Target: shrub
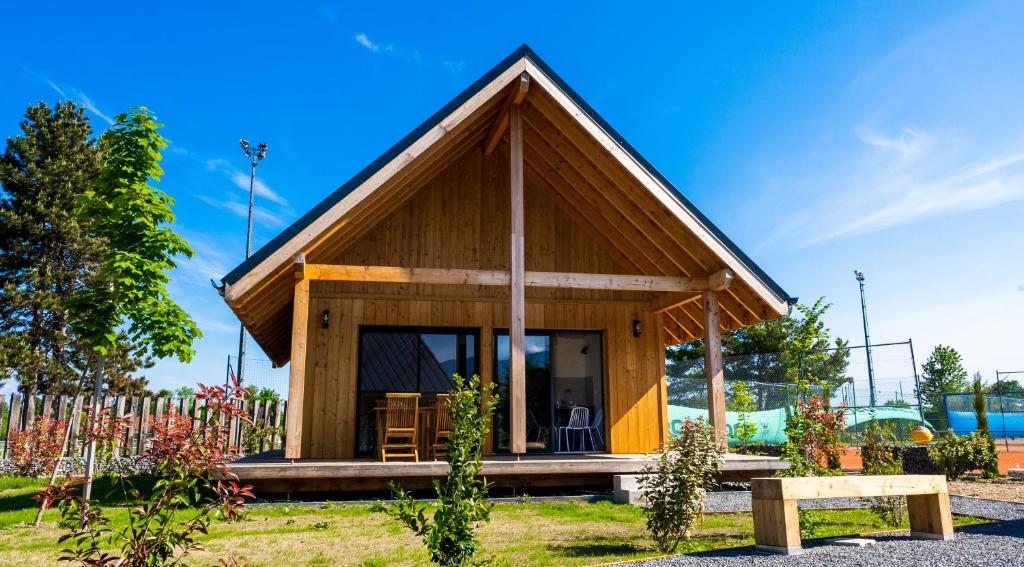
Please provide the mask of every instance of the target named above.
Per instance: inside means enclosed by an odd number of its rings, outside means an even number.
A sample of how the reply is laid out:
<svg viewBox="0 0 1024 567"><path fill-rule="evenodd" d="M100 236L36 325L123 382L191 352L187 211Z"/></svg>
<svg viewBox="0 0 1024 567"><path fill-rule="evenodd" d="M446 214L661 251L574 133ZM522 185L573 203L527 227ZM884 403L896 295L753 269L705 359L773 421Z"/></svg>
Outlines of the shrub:
<svg viewBox="0 0 1024 567"><path fill-rule="evenodd" d="M956 480L962 478L966 473L976 470L988 470L997 466L997 456L989 443L990 439L976 430L968 435L959 436L951 432L941 436L937 442L928 450L930 457L950 480Z"/></svg>
<svg viewBox="0 0 1024 567"><path fill-rule="evenodd" d="M10 438L9 458L18 474L25 476L38 476L51 471L61 455L63 441L66 425L65 420L56 420L46 417L40 417L29 427L23 431L11 431Z"/></svg>
<svg viewBox="0 0 1024 567"><path fill-rule="evenodd" d="M758 430L757 424L749 421L749 413L755 410L753 399L746 382L738 381L733 383L731 400L729 410L739 412L736 426L734 428L734 435L737 439L741 447L745 448L749 446L751 440L756 434Z"/></svg>
<svg viewBox="0 0 1024 567"><path fill-rule="evenodd" d="M998 465L998 458L996 455L995 443L991 433L987 417L987 400L980 373L976 373L973 383L973 407L976 415L977 425L977 433L985 438L989 447L989 451L994 458L986 459L986 464L983 473L986 478L996 478L999 476Z"/></svg>
<svg viewBox="0 0 1024 567"><path fill-rule="evenodd" d="M59 539L59 543L70 542L62 551L61 560L86 565L115 565L141 566L177 564L193 550L200 548L195 536L206 533L215 513L231 521L238 518L246 498L252 498L251 486L241 486L234 480L212 480L211 473L231 474L225 470L229 457L224 450L228 434L228 424L233 418L248 419L248 414L240 407L241 389L236 383L232 386L208 387L200 384L194 399L206 401L208 419L195 428L192 419L173 412L153 426L154 436L143 456L153 462L155 480L148 494L144 494L123 476L114 474L124 494L136 503L127 509L127 526L117 531L100 507L90 505L74 493L72 484L59 484L48 487L35 496L47 503L59 502L62 510L62 525L70 526L70 531ZM100 549L120 548L120 556Z"/></svg>
<svg viewBox="0 0 1024 567"><path fill-rule="evenodd" d="M845 428L844 408L832 409L823 397L815 396L808 401L799 401L793 414L787 418L786 425L787 440L783 447L782 454L790 463L790 468L779 473L784 476L832 475L841 474L840 459L845 450L845 445L839 441Z"/></svg>
<svg viewBox="0 0 1024 567"><path fill-rule="evenodd" d="M897 442L896 435L892 426L881 426L877 420L872 420L862 433L863 445L861 449L864 473L871 475L895 475L904 474L902 459L902 452L895 446ZM867 498L871 509L885 526L900 526L907 517L906 498L901 496Z"/></svg>
<svg viewBox="0 0 1024 567"><path fill-rule="evenodd" d="M396 485L390 485L396 501L386 508L387 513L400 521L423 539L433 563L448 567L459 567L472 564L480 546L474 532L479 523L488 521L493 504L487 501L487 494L490 484L477 476L482 466L482 448L490 427L491 416L499 398L492 396L493 384L481 385L479 375L474 375L467 381L457 374L453 378L456 386L450 391L450 405L452 429L448 444L448 456L449 472L444 481L434 480L434 488L437 494L436 509L432 518L427 518L425 505L417 506L411 495Z"/></svg>
<svg viewBox="0 0 1024 567"><path fill-rule="evenodd" d="M673 553L683 538L687 537L692 524L702 517L706 491L714 486L717 475L723 463L723 450L715 440L713 428L701 419L694 421L686 419L678 435L671 437L660 450L655 461L645 466L638 482L647 502L645 512L647 528L660 551L664 553Z"/></svg>

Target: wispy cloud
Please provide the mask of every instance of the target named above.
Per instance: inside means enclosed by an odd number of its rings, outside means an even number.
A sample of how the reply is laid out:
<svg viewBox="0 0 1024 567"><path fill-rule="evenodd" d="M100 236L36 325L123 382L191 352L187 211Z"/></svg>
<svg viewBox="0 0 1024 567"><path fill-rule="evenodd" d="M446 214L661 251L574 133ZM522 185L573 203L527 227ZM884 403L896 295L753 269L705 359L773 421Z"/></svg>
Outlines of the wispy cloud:
<svg viewBox="0 0 1024 567"><path fill-rule="evenodd" d="M220 199L208 195L198 194L195 196L205 203L215 208L223 210L242 218L248 218L248 204L235 199L234 194L228 194L227 198ZM285 224L284 219L277 214L266 210L265 208L255 207L253 214L254 220L260 220L274 226L281 226Z"/></svg>
<svg viewBox="0 0 1024 567"><path fill-rule="evenodd" d="M48 86L65 100L76 100L81 103L84 108L107 123L112 125L115 122L95 104L87 94L74 86L66 85L62 86L40 73L22 64L21 67L26 73L42 83Z"/></svg>
<svg viewBox="0 0 1024 567"><path fill-rule="evenodd" d="M380 46L370 40L369 39L366 34L360 33L355 36L354 40L359 44L373 52L377 52L380 50Z"/></svg>
<svg viewBox="0 0 1024 567"><path fill-rule="evenodd" d="M371 53L417 64L436 65L452 75L458 75L462 73L465 65L464 61L457 59L433 56L425 53L421 49L402 46L393 42L372 38L366 33L361 31L350 36L354 42ZM341 31L347 30L339 21L336 13L328 9L323 9L319 12L329 22Z"/></svg>
<svg viewBox="0 0 1024 567"><path fill-rule="evenodd" d="M214 171L219 171L227 175L231 180L234 185L245 193L249 193L250 175L240 170L233 168L228 160L217 158L204 161L207 170ZM287 206L288 204L287 200L275 191L263 180L257 176L253 184L253 191L257 196L268 200L278 205Z"/></svg>
<svg viewBox="0 0 1024 567"><path fill-rule="evenodd" d="M857 137L864 143L879 149L893 151L904 157L913 157L925 154L932 142L932 138L905 127L897 136L888 136L864 125L854 129Z"/></svg>
<svg viewBox="0 0 1024 567"><path fill-rule="evenodd" d="M1002 154L996 158L978 158L964 154L972 147L953 132L930 133L920 129L902 128L897 135L885 135L874 129L862 127L853 130L862 150L844 164L838 164L810 186L817 188L789 218L763 246L783 240L790 240L800 247L872 233L932 218L985 209L1024 199L1024 143L985 150Z"/></svg>

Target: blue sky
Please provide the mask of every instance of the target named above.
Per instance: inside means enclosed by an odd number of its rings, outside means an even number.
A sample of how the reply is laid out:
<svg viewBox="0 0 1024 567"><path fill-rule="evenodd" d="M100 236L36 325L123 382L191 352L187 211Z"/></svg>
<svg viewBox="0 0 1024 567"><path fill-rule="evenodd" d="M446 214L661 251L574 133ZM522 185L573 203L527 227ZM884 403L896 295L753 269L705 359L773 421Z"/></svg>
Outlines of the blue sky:
<svg viewBox="0 0 1024 567"><path fill-rule="evenodd" d="M968 370L1024 369L1021 330L1024 326L1024 230L1024 87L1019 66L1024 57L1024 8L1011 2L793 3L769 6L749 2L717 7L672 2L660 7L591 2L575 6L522 2L471 7L433 3L204 3L195 7L170 3L18 3L8 7L0 26L6 55L0 63L0 136L14 135L27 103L71 98L85 103L97 128L131 105L147 105L159 115L173 144L165 155L162 187L176 198L177 226L198 252L174 272L172 293L197 319L205 334L189 367L165 360L148 374L156 388L223 379L226 357L237 350L237 322L208 284L235 265L243 253L248 165L236 145L240 137L271 143L268 159L259 167L255 245L264 243L523 42L528 43L614 126L789 292L807 301L824 294L834 305L828 324L854 344L863 343L854 267L866 272L873 341L914 339L919 363L935 343L947 343L962 351Z"/></svg>

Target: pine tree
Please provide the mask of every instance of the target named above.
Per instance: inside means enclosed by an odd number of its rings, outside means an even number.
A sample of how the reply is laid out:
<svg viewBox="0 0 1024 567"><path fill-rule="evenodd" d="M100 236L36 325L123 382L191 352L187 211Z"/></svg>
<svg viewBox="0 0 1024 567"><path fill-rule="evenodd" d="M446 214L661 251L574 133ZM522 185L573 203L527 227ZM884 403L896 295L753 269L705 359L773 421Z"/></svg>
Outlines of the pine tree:
<svg viewBox="0 0 1024 567"><path fill-rule="evenodd" d="M21 124L21 135L9 139L0 163L0 262L0 370L0 380L16 375L21 391L30 394L62 390L78 382L89 352L80 347L70 329L69 299L82 289L96 262L101 247L77 213L79 201L100 171L102 163L88 120L76 103L59 103L52 109L44 102L29 107Z"/></svg>

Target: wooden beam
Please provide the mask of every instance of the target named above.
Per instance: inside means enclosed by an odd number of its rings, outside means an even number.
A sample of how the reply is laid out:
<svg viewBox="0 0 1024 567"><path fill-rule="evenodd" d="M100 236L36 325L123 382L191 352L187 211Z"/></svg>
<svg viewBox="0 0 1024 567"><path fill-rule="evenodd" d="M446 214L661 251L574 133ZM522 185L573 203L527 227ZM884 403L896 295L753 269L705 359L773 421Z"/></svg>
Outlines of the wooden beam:
<svg viewBox="0 0 1024 567"><path fill-rule="evenodd" d="M495 150L510 122L510 115L512 107L519 105L524 99L528 91L530 83L530 75L524 71L520 76L518 81L513 84L512 89L502 109L499 113L493 126L486 138L485 152L485 156L489 156Z"/></svg>
<svg viewBox="0 0 1024 567"><path fill-rule="evenodd" d="M515 103L510 110L510 178L511 210L510 283L510 307L511 311L509 336L510 352L509 374L511 438L511 453L516 454L526 453L525 362L525 243L523 145L521 106Z"/></svg>
<svg viewBox="0 0 1024 567"><path fill-rule="evenodd" d="M442 268L414 268L382 266L308 264L304 268L305 278L313 280L362 282L502 286L511 285L512 275L509 271ZM688 277L529 271L523 271L523 286L547 288L694 293L714 289L708 277Z"/></svg>
<svg viewBox="0 0 1024 567"><path fill-rule="evenodd" d="M697 294L679 293L672 293L654 299L651 303L651 312L656 313L663 312L697 300L701 297ZM706 290L719 291L725 289L730 286L734 278L734 273L728 269L724 269L708 275L706 279ZM695 285L701 282L695 281ZM706 291L704 289L695 291Z"/></svg>
<svg viewBox="0 0 1024 567"><path fill-rule="evenodd" d="M334 265L319 264L306 266L308 278L316 280L360 282L470 285L506 286L510 284L510 273L506 271L433 268L413 268L378 266Z"/></svg>
<svg viewBox="0 0 1024 567"><path fill-rule="evenodd" d="M727 447L725 412L725 394L719 307L716 291L707 291L702 294L704 311L704 339L705 353L704 357L709 416L709 421L714 430L716 440L723 448Z"/></svg>
<svg viewBox="0 0 1024 567"><path fill-rule="evenodd" d="M674 292L660 296L650 302L650 308L652 313L661 313L701 299L700 293L692 293Z"/></svg>
<svg viewBox="0 0 1024 567"><path fill-rule="evenodd" d="M302 458L304 394L306 378L306 363L307 335L309 311L310 279L306 277L305 255L300 252L295 256L295 276L291 346L291 360L289 376L289 411L287 412L285 457L291 459Z"/></svg>

